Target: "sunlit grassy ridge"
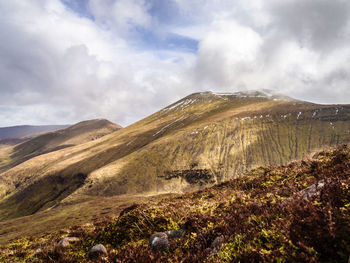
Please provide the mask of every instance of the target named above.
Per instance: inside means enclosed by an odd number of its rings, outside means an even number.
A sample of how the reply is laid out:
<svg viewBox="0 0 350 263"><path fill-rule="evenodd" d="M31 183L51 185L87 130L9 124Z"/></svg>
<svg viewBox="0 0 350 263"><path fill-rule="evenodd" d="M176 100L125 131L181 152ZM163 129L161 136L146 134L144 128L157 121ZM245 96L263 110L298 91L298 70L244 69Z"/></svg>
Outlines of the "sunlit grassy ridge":
<svg viewBox="0 0 350 263"><path fill-rule="evenodd" d="M317 149L350 141L350 105L320 105L298 101L286 98L266 96L262 93L240 94L216 94L207 92L193 94L146 118L115 133L85 144L60 150L34 158L1 174L3 199L0 204L0 218L8 218L27 215L60 203L70 204L93 199L99 196L110 196L124 194L153 194L201 189L205 185L202 179L195 177L196 171L191 179L191 167L195 164L194 170L203 170L210 171L202 176L209 178L206 183L222 182L260 165L286 163L291 160L298 159ZM178 177L168 177L174 171L178 171ZM41 194L37 194L39 187ZM182 175L181 170L187 175Z"/></svg>
<svg viewBox="0 0 350 263"><path fill-rule="evenodd" d="M7 170L23 162L39 155L59 150L65 148L77 145L93 140L97 139L120 129L120 126L104 119L97 119L95 120L84 121L68 127L66 128L31 136L28 140L12 147L7 147L0 152L0 171Z"/></svg>
<svg viewBox="0 0 350 263"><path fill-rule="evenodd" d="M335 149L320 152L304 160L277 167L260 167L227 182L192 193L180 194L157 201L127 207L117 219L101 221L93 225L76 227L49 235L16 240L2 247L0 257L5 262L17 261L38 262L88 262L87 252L94 244L103 243L110 253L107 262L320 262L347 262L350 252L350 148L346 144ZM149 237L155 232L171 230L182 229L185 233L179 238L170 240L170 247L162 253L152 250L148 244ZM59 248L55 245L59 239L66 235L79 237L80 241L64 249ZM213 243L219 236L222 242L214 248Z"/></svg>

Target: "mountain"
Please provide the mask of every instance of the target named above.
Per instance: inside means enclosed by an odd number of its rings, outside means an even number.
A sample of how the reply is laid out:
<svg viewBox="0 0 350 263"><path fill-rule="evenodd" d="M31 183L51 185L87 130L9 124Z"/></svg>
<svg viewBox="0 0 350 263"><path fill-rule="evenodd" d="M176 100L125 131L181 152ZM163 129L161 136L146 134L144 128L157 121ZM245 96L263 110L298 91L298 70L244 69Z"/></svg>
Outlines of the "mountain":
<svg viewBox="0 0 350 263"><path fill-rule="evenodd" d="M88 252L95 244L102 244L107 248L108 254L105 259L97 262L232 262L348 262L350 251L350 190L350 145L342 145L337 148L319 152L306 159L275 167L260 167L229 181L195 192L164 197L144 202L137 200L119 209L119 217L106 219L105 215L111 215L114 200L108 204L101 203L106 209L93 224L80 223L69 228L56 228L60 219L57 214L63 214L64 207L48 210L32 216L19 219L34 226L32 219L41 222L35 227L50 223L55 230L50 233L37 232L34 236L18 238L0 247L0 262L88 262ZM0 223L3 235L7 235L11 228L18 229L18 219L4 223ZM58 245L58 242L67 236L76 241L64 247ZM42 219L43 213L50 213L49 220ZM77 214L69 213L67 218L70 219ZM151 239L154 233L158 233L158 238ZM52 213L57 209L56 218ZM24 229L33 233L32 229Z"/></svg>
<svg viewBox="0 0 350 263"><path fill-rule="evenodd" d="M26 141L18 144L13 147L9 147L0 151L0 171L6 170L36 156L73 146L97 139L120 129L122 127L104 119L97 119L95 120L84 121L63 129L56 130L51 132L42 133L33 137L21 137L26 139ZM6 158L1 159L1 151L3 156Z"/></svg>
<svg viewBox="0 0 350 263"><path fill-rule="evenodd" d="M253 91L249 92L227 93L204 92L192 94L146 118L119 131L90 142L67 148L33 158L0 174L0 218L11 218L31 214L54 206L73 204L105 196L142 194L147 195L163 193L190 191L231 179L258 166L285 164L290 161L302 158L316 150L336 145L350 141L350 105L321 105L297 100L264 91Z"/></svg>
<svg viewBox="0 0 350 263"><path fill-rule="evenodd" d="M69 126L70 125L47 125L37 126L24 125L20 126L4 127L0 128L0 139L11 138L15 138L22 137L38 133L46 132L65 128Z"/></svg>

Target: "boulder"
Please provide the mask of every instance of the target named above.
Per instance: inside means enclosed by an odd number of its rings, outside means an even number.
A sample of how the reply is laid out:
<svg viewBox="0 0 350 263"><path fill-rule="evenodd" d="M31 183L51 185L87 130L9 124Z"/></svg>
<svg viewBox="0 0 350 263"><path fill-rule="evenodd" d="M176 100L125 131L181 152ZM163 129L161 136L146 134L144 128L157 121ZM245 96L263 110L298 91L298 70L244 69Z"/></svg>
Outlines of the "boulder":
<svg viewBox="0 0 350 263"><path fill-rule="evenodd" d="M162 232L158 233L156 233L151 236L149 241L149 245L153 250L158 251L163 251L168 249L169 247L169 243L168 236L166 233Z"/></svg>
<svg viewBox="0 0 350 263"><path fill-rule="evenodd" d="M100 244L96 244L98 245L93 246L89 251L88 255L89 259L95 259L100 257L107 256L108 254L106 249L104 245Z"/></svg>

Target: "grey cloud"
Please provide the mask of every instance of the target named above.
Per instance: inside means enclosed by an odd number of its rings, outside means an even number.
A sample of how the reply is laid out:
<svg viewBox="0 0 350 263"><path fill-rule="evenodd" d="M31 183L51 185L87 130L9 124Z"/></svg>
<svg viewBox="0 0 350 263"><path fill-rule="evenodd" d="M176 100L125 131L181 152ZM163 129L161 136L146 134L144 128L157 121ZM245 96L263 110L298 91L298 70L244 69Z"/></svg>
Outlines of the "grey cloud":
<svg viewBox="0 0 350 263"><path fill-rule="evenodd" d="M327 1L299 0L277 1L264 1L260 8L255 8L253 14L262 18L264 26L260 27L255 24L257 20L251 17L246 6L242 5L225 18L218 18L223 27L216 28L218 23L214 21L212 28L200 43L199 56L196 66L196 82L204 81L203 85L223 90L258 89L265 88L274 89L291 96L301 99L322 103L349 103L350 93L348 76L350 72L347 62L350 57L349 39L350 5L347 1ZM239 25L238 29L230 28L230 22ZM252 30L259 37L253 38L249 37ZM244 15L234 16L241 11ZM245 49L250 46L257 48ZM241 45L242 39L245 45Z"/></svg>
<svg viewBox="0 0 350 263"><path fill-rule="evenodd" d="M350 2L342 0L317 0L319 1L311 0L295 0L293 1L276 1L268 7L268 12L269 11L274 23L273 27L280 32L283 32L297 38L301 45L310 45L314 48L328 51L339 45L344 45L344 39L348 38L349 29L350 7Z"/></svg>

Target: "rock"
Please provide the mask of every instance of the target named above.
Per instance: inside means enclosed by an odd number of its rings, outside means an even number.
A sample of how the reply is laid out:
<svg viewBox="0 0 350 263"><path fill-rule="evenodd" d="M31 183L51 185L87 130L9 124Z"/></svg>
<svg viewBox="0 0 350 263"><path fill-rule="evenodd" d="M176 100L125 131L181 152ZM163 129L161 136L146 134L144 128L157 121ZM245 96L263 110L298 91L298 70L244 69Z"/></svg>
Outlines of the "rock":
<svg viewBox="0 0 350 263"><path fill-rule="evenodd" d="M286 199L282 204L284 205L289 201L293 200L295 198L300 197L304 199L320 195L322 189L325 185L325 181L323 180L321 180L316 183L298 192L292 196Z"/></svg>
<svg viewBox="0 0 350 263"><path fill-rule="evenodd" d="M42 249L41 248L37 248L39 249L36 249L34 253L36 254L34 255L37 255L41 253L42 253Z"/></svg>
<svg viewBox="0 0 350 263"><path fill-rule="evenodd" d="M211 249L215 250L219 250L221 246L224 241L224 236L222 235L220 236L215 238L211 245Z"/></svg>
<svg viewBox="0 0 350 263"><path fill-rule="evenodd" d="M320 194L320 190L324 187L325 183L324 180L321 180L315 184L312 185L305 189L300 191L298 194L298 195L304 197L302 198L307 198L315 196Z"/></svg>
<svg viewBox="0 0 350 263"><path fill-rule="evenodd" d="M184 231L182 230L172 230L164 232L167 234L168 238L180 238L184 233Z"/></svg>
<svg viewBox="0 0 350 263"><path fill-rule="evenodd" d="M162 232L158 233L156 233L151 236L149 242L149 246L154 250L159 251L163 251L169 248L169 243L168 236L166 233Z"/></svg>
<svg viewBox="0 0 350 263"><path fill-rule="evenodd" d="M58 242L58 245L62 247L66 247L70 245L70 242L75 242L80 241L80 239L76 237L66 237L62 239Z"/></svg>
<svg viewBox="0 0 350 263"><path fill-rule="evenodd" d="M108 254L106 249L104 245L100 244L96 244L98 245L93 246L89 251L88 255L89 259L95 259L103 256L107 256Z"/></svg>

